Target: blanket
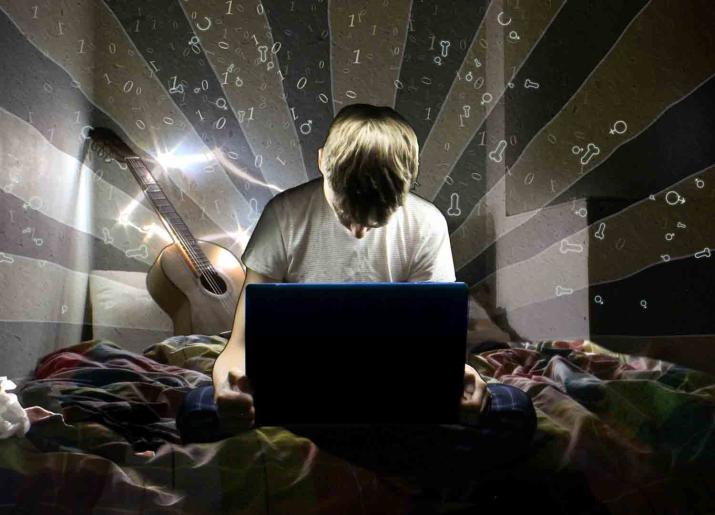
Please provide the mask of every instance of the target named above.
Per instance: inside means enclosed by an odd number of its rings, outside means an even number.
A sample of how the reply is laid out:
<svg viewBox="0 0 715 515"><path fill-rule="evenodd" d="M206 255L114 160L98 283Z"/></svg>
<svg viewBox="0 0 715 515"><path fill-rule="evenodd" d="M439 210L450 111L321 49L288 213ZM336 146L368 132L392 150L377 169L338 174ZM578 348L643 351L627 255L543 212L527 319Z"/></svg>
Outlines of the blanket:
<svg viewBox="0 0 715 515"><path fill-rule="evenodd" d="M10 506L21 507L23 513L65 512L78 513L143 512L154 513L469 513L491 509L514 513L536 505L553 507L553 513L707 513L715 510L715 437L715 377L661 361L613 353L590 341L548 342L514 342L487 351L470 353L468 361L486 380L515 385L530 394L538 415L538 430L530 452L508 470L496 471L487 478L468 478L457 488L434 492L403 477L379 475L321 450L310 440L278 427L263 427L214 443L182 445L175 424L176 411L188 389L210 383L213 363L226 344L225 338L195 335L169 338L148 347L138 355L108 340L91 340L50 353L39 361L32 377L16 381L18 398L34 422L25 438L0 439L0 511Z"/></svg>
<svg viewBox="0 0 715 515"><path fill-rule="evenodd" d="M538 419L537 441L527 459L514 474L527 476L569 471L585 479L590 493L609 514L711 513L715 507L715 377L668 362L612 352L591 341L564 341L510 343L508 348L471 355L469 363L483 374L526 391L534 402ZM564 484L550 482L545 485L550 489L564 489Z"/></svg>

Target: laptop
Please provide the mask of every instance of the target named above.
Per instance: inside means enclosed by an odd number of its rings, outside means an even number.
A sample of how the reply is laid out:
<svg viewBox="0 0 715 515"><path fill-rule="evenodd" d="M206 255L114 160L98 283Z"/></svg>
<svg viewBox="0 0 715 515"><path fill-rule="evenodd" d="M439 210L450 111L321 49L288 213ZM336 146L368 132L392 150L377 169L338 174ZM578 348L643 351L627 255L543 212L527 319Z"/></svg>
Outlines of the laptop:
<svg viewBox="0 0 715 515"><path fill-rule="evenodd" d="M320 425L425 424L458 424L460 400L462 395L468 318L468 288L464 282L440 283L433 282L411 283L358 282L354 283L264 283L247 285L245 304L246 373L251 382L256 413L254 426L281 426L289 428Z"/></svg>

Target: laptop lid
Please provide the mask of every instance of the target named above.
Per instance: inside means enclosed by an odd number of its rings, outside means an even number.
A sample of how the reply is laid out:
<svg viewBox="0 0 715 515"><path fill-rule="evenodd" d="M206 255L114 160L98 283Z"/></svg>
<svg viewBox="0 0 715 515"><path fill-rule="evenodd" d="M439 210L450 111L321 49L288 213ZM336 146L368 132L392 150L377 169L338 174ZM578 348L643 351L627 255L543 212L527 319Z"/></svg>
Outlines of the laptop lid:
<svg viewBox="0 0 715 515"><path fill-rule="evenodd" d="M468 290L465 283L369 283L273 283L249 284L246 288L246 372L253 388L256 427L304 424L457 424L462 393L468 316Z"/></svg>

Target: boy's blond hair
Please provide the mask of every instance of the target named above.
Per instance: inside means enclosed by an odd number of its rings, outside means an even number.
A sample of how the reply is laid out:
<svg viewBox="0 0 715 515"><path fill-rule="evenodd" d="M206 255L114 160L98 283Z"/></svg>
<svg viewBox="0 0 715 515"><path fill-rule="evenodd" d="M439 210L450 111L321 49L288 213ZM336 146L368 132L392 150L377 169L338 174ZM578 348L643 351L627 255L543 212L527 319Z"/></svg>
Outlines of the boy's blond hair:
<svg viewBox="0 0 715 515"><path fill-rule="evenodd" d="M342 216L353 223L368 225L384 225L392 213L404 203L411 187L415 184L418 173L419 157L419 145L414 130L402 116L390 107L365 104L351 104L341 109L331 124L324 144L321 165L335 195L334 203Z"/></svg>

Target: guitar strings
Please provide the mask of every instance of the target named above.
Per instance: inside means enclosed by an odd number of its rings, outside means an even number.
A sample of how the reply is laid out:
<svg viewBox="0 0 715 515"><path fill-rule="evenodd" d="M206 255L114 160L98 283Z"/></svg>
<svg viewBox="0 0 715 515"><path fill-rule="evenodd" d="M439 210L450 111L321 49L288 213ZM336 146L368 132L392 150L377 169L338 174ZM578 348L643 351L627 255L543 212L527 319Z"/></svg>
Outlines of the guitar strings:
<svg viewBox="0 0 715 515"><path fill-rule="evenodd" d="M204 278L207 282L215 291L211 292L219 296L219 301L223 307L229 314L233 313L232 306L227 301L222 294L219 293L221 289L216 281L212 277L213 273L219 274L204 254L205 260L209 263L208 267L202 267L199 263L199 257L197 253L193 251L192 247L182 235L172 228L172 232L181 243L183 248L195 261L194 266L198 271L200 276ZM139 157L128 157L124 159L131 164L141 164L145 169L147 173L151 177L150 173ZM188 227L164 193L164 196L171 205L174 211L184 226ZM144 187L144 192L146 195L146 190L151 184ZM139 163L132 163L135 159L139 160ZM160 213L161 219L165 220L165 217ZM171 228L171 224L167 224ZM143 179L141 182L144 183Z"/></svg>
<svg viewBox="0 0 715 515"><path fill-rule="evenodd" d="M217 282L212 278L212 273L217 273L210 262L206 257L206 260L209 264L210 269L206 270L199 264L199 255L193 251L192 247L183 236L172 228L172 231L182 244L185 251L193 258L195 267L199 273L215 291L213 293L220 295L220 288ZM141 164L145 171L152 179L154 184L158 185L149 171L139 157L126 159L129 160L138 159L139 162L133 164ZM227 312L231 313L231 307L222 296L219 300ZM175 214L178 216L181 223L188 228L188 227L164 193L164 196L171 206ZM161 212L160 216L165 219ZM146 193L146 185L144 193ZM171 224L167 224L171 228Z"/></svg>
<svg viewBox="0 0 715 515"><path fill-rule="evenodd" d="M195 262L195 267L199 273L200 276L206 279L206 280L215 291L211 292L219 296L219 301L228 313L232 313L233 311L231 306L220 292L220 288L212 276L212 271L207 267L202 267L198 262L199 256L193 251L191 246L181 234L175 231L172 231L182 244L183 247L186 252L191 255ZM206 260L211 268L213 269L213 267L207 257ZM218 273L214 268L213 272L218 275Z"/></svg>
<svg viewBox="0 0 715 515"><path fill-rule="evenodd" d="M212 274L214 273L219 274L213 267L207 257L206 260L209 264L207 268L199 264L199 257L197 253L193 251L192 247L180 233L176 231L172 231L176 237L180 240L184 249L195 261L194 265L200 276L204 278L210 286L214 289L213 294L220 295L219 300L225 309L230 313L231 311L230 306L225 299L220 293L220 288L217 282L213 279ZM182 223L185 225L182 219Z"/></svg>
<svg viewBox="0 0 715 515"><path fill-rule="evenodd" d="M207 272L199 263L199 257L188 243L170 224L166 224L171 228L173 233L180 241L184 249L195 261L194 266L198 271L200 276L204 278L209 285L215 290L214 293L219 297L219 301L228 314L233 314L234 311L231 306L220 292L220 288L212 276L213 272L219 275L207 257L206 260L209 264ZM140 156L123 156L123 161L128 164L132 172L142 185L146 184L139 173L138 175L131 164L141 165L146 173L159 188L161 191L161 188L153 177ZM93 139L90 148L96 151L99 157L103 158L114 153L95 139ZM171 206L183 225L188 227L164 193L164 196ZM143 188L143 193L153 201L146 191L152 183L150 183ZM157 209L162 220L165 220L164 216Z"/></svg>

